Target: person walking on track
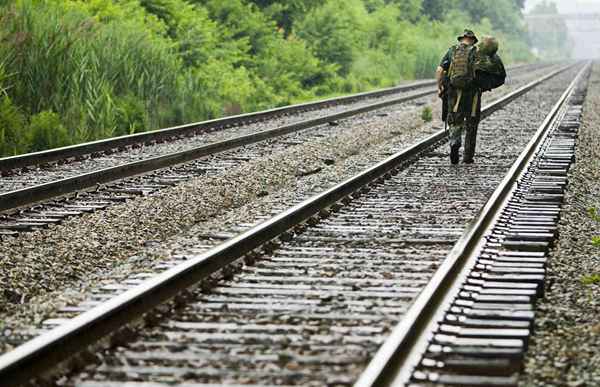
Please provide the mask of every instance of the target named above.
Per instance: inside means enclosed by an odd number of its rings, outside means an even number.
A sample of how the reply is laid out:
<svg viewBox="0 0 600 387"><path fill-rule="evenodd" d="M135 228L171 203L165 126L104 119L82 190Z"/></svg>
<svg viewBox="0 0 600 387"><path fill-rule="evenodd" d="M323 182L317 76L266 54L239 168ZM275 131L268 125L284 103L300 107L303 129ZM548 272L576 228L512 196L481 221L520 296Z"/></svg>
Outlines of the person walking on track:
<svg viewBox="0 0 600 387"><path fill-rule="evenodd" d="M476 44L478 39L472 30L465 30L463 34L458 37L459 44L450 47L437 69L436 74L439 96L444 99L447 114L443 118L447 122L450 147L450 159L452 164L457 164L460 157L459 153L462 143L462 134L466 131L463 161L465 163L473 163L476 144L477 130L481 115L481 90L478 86L475 79Z"/></svg>

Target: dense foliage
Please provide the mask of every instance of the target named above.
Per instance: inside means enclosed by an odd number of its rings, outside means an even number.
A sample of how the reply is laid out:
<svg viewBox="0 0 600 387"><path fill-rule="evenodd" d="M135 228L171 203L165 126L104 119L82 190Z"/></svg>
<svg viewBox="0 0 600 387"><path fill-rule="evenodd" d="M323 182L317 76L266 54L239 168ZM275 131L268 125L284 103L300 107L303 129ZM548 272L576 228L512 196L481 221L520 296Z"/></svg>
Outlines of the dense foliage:
<svg viewBox="0 0 600 387"><path fill-rule="evenodd" d="M10 155L242 112L289 104L297 101L391 85L403 80L432 76L438 61L465 25L481 34L495 34L502 43L501 55L508 62L530 60L521 14L522 0L119 0L0 0L0 155Z"/></svg>

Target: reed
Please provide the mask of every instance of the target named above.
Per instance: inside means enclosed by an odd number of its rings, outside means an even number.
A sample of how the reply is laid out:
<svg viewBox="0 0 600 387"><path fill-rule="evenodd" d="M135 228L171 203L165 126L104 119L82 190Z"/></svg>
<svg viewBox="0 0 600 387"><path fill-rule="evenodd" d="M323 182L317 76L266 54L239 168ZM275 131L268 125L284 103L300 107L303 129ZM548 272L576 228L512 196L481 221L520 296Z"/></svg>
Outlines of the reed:
<svg viewBox="0 0 600 387"><path fill-rule="evenodd" d="M403 80L431 77L442 55L466 24L482 34L495 34L489 22L472 23L464 13L456 13L443 22L407 16L406 9L393 2L377 4L364 0L327 0L295 9L294 20L287 19L287 31L276 25L271 7L263 9L254 0L126 0L0 0L0 156L125 134L267 108L324 97L394 85ZM531 58L525 43L512 41L510 45L502 43L500 53L506 62ZM509 38L499 33L498 40L504 43Z"/></svg>
<svg viewBox="0 0 600 387"><path fill-rule="evenodd" d="M101 23L80 10L37 1L19 1L15 5L5 8L0 17L2 23L0 53L8 70L14 73L12 81L15 86L11 91L12 101L28 115L34 115L44 111L53 111L59 115L75 141L91 140L128 132L132 123L123 123L117 119L128 106L121 103L124 98L134 96L145 103L147 114L144 118L145 124L155 128L168 123L170 115L164 110L170 110L169 99L178 93L177 74L181 69L181 64L173 46L164 40L156 39L144 29L132 22L112 21Z"/></svg>

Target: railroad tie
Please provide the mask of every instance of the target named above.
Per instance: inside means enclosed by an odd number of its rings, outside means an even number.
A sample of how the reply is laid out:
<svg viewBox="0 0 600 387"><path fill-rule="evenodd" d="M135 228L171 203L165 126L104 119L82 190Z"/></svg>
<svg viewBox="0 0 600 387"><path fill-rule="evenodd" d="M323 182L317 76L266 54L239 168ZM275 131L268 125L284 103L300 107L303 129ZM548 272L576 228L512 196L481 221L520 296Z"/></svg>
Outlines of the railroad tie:
<svg viewBox="0 0 600 387"><path fill-rule="evenodd" d="M582 113L580 96L575 94L564 112L564 116L550 133L524 175L520 179L510 201L504 208L477 259L477 263L468 276L450 309L440 323L418 367L413 374L410 387L439 386L483 386L516 387L531 333L536 300L542 297L548 252L557 236L557 227L567 182L568 171L575 158L575 144Z"/></svg>

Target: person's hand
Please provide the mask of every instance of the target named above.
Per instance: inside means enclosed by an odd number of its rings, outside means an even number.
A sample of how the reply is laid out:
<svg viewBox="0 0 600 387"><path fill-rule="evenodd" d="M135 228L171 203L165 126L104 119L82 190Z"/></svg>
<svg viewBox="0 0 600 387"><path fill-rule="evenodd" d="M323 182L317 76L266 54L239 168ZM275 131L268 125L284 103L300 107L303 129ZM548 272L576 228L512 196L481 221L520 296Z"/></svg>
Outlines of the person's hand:
<svg viewBox="0 0 600 387"><path fill-rule="evenodd" d="M438 85L438 96L441 98L443 96L444 90L444 86L442 85Z"/></svg>

